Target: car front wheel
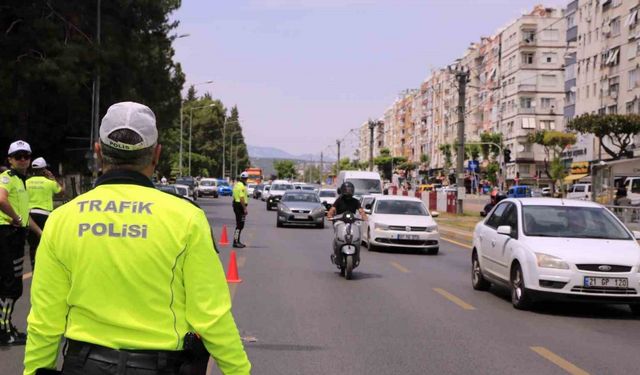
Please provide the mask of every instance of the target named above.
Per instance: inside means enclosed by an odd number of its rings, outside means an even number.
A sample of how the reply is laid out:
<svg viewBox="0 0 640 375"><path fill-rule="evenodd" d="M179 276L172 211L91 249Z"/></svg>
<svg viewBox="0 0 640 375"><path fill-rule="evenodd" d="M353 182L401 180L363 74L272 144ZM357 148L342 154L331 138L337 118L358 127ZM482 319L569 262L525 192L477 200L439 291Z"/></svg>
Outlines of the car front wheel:
<svg viewBox="0 0 640 375"><path fill-rule="evenodd" d="M511 298L513 307L520 310L527 310L531 308L533 304L529 293L526 289L523 274L521 267L518 263L515 263L512 268L511 275Z"/></svg>
<svg viewBox="0 0 640 375"><path fill-rule="evenodd" d="M481 291L485 291L489 289L491 285L483 276L477 254L474 250L472 257L472 285L473 289Z"/></svg>

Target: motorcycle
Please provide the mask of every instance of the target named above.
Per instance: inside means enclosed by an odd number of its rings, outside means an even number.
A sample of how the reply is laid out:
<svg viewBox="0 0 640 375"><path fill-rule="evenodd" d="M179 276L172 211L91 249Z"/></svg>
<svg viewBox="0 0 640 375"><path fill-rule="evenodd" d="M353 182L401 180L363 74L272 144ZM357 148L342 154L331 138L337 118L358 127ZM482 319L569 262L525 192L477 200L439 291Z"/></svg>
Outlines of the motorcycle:
<svg viewBox="0 0 640 375"><path fill-rule="evenodd" d="M331 260L337 267L340 271L341 276L348 280L352 279L352 271L360 264L361 229L358 223L363 220L356 217L352 212L347 212L328 220L337 223L334 225L335 235L333 243L333 254L331 254Z"/></svg>

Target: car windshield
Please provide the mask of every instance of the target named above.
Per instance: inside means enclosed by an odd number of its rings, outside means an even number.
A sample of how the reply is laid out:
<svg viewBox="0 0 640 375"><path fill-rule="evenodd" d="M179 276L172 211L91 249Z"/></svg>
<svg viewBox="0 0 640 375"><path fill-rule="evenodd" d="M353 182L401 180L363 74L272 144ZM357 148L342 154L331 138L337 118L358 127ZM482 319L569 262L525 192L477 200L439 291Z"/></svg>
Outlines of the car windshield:
<svg viewBox="0 0 640 375"><path fill-rule="evenodd" d="M335 197L337 196L337 192L333 190L322 190L324 191L320 191L319 194L320 197Z"/></svg>
<svg viewBox="0 0 640 375"><path fill-rule="evenodd" d="M188 189L183 187L176 187L177 190L180 195L188 195Z"/></svg>
<svg viewBox="0 0 640 375"><path fill-rule="evenodd" d="M348 179L347 181L352 183L354 186L356 195L362 195L375 193L382 194L380 180L376 179Z"/></svg>
<svg viewBox="0 0 640 375"><path fill-rule="evenodd" d="M312 186L302 186L302 190L309 191L313 191L314 189L314 187Z"/></svg>
<svg viewBox="0 0 640 375"><path fill-rule="evenodd" d="M316 194L306 193L294 193L292 194L285 194L282 200L282 201L287 202L304 202L319 203L319 200L317 195Z"/></svg>
<svg viewBox="0 0 640 375"><path fill-rule="evenodd" d="M176 181L176 183L180 184L187 185L191 186L194 185L195 181L194 179L186 178L177 178Z"/></svg>
<svg viewBox="0 0 640 375"><path fill-rule="evenodd" d="M378 202L375 211L376 214L408 215L425 216L429 215L424 206L421 202L410 201L394 200L382 200Z"/></svg>
<svg viewBox="0 0 640 375"><path fill-rule="evenodd" d="M224 187L228 187L230 185L225 181L221 181L217 184L220 186Z"/></svg>
<svg viewBox="0 0 640 375"><path fill-rule="evenodd" d="M552 237L583 238L624 240L631 239L630 235L616 219L605 208L595 207L555 206L544 206L524 205L523 210L524 232L527 236Z"/></svg>
<svg viewBox="0 0 640 375"><path fill-rule="evenodd" d="M210 180L205 180L200 182L200 186L215 186L215 182Z"/></svg>
<svg viewBox="0 0 640 375"><path fill-rule="evenodd" d="M282 191L287 190L293 190L294 188L294 186L290 184L274 184L276 185L272 185L270 190Z"/></svg>
<svg viewBox="0 0 640 375"><path fill-rule="evenodd" d="M168 193L176 194L176 190L174 186L160 185L161 186L157 186L157 189Z"/></svg>

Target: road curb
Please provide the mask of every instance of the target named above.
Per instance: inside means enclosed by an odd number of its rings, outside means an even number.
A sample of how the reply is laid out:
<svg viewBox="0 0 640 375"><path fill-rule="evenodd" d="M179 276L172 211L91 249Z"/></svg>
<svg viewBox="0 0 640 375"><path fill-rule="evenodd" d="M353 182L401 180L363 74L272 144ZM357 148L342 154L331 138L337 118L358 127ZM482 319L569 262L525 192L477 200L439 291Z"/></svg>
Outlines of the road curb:
<svg viewBox="0 0 640 375"><path fill-rule="evenodd" d="M473 236L471 232L467 232L451 227L443 225L439 225L438 227L440 234L444 237L458 241L467 244L471 246L473 242Z"/></svg>

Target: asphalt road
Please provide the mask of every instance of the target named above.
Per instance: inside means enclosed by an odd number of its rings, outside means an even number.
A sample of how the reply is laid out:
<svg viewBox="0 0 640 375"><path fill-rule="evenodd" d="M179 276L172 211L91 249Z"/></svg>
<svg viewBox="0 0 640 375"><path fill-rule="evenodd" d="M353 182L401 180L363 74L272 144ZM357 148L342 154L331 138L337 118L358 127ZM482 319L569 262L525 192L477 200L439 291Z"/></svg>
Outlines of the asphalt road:
<svg viewBox="0 0 640 375"><path fill-rule="evenodd" d="M350 281L341 278L329 259L332 229L276 228L275 211L267 212L263 202L252 200L243 240L249 247L237 251L241 283L230 286L234 302L234 313L256 374L567 374L638 374L640 366L640 357L636 355L640 342L640 319L633 317L626 306L598 306L578 304L547 304L530 313L512 309L506 290L494 288L489 292L473 291L470 284L470 251L465 245L442 241L440 255L432 256L408 252L369 252L363 248L361 265L354 272L354 279ZM218 238L225 223L231 236L234 224L230 198L198 200L207 213ZM19 374L22 368L23 348L16 347L0 351L0 374ZM16 313L18 326L23 329L28 307L28 298L22 298ZM219 247L226 266L231 247ZM30 279L25 279L26 294Z"/></svg>

